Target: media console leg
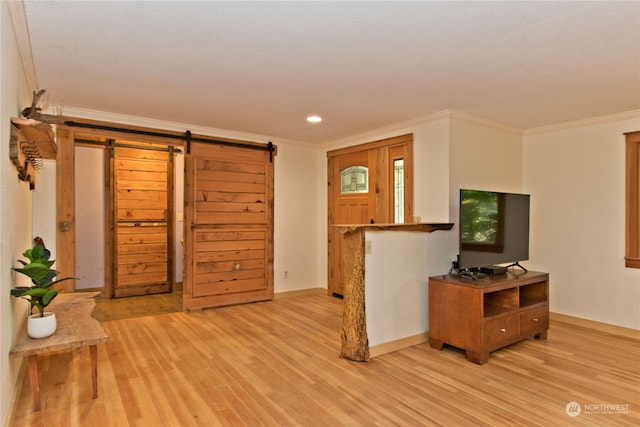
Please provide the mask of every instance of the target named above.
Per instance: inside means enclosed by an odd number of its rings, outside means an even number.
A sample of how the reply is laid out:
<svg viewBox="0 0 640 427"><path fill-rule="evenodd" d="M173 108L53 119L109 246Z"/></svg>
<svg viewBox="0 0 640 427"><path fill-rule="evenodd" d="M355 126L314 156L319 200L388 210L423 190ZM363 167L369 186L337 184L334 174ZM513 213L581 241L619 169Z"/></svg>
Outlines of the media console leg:
<svg viewBox="0 0 640 427"><path fill-rule="evenodd" d="M547 339L547 331L545 331L535 335L536 338L541 339Z"/></svg>
<svg viewBox="0 0 640 427"><path fill-rule="evenodd" d="M466 351L466 357L468 361L481 365L487 362L489 358L489 354L488 352L479 354L477 353L473 353L469 351Z"/></svg>
<svg viewBox="0 0 640 427"><path fill-rule="evenodd" d="M430 338L429 341L431 347L437 350L442 350L444 343L443 341L436 340L432 338Z"/></svg>

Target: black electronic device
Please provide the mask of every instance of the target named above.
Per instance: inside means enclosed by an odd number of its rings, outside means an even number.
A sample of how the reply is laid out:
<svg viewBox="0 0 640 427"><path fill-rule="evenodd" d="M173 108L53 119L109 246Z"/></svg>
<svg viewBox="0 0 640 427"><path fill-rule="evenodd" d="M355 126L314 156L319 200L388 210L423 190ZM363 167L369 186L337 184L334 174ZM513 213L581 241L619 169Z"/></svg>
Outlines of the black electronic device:
<svg viewBox="0 0 640 427"><path fill-rule="evenodd" d="M477 271L492 275L501 274L506 272L507 267L517 266L527 271L518 263L529 259L529 235L530 195L479 190L461 189L459 202L459 244L458 267L460 271L466 270ZM506 267L495 266L499 264L511 264Z"/></svg>
<svg viewBox="0 0 640 427"><path fill-rule="evenodd" d="M505 266L492 265L490 266L482 266L480 269L481 272L486 274L489 275L494 275L506 274L507 272L507 267Z"/></svg>

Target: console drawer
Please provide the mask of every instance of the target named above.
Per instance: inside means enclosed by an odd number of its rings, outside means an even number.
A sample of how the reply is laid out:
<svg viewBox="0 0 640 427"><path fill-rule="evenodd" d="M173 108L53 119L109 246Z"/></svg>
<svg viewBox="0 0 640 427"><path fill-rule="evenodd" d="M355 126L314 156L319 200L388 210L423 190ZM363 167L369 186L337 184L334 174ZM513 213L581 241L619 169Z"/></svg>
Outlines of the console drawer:
<svg viewBox="0 0 640 427"><path fill-rule="evenodd" d="M503 315L487 319L485 319L484 326L484 340L485 348L490 351L504 346L510 343L519 336L518 320L518 316L515 312L511 314Z"/></svg>
<svg viewBox="0 0 640 427"><path fill-rule="evenodd" d="M544 306L520 311L520 335L525 338L547 331L549 324L548 306Z"/></svg>

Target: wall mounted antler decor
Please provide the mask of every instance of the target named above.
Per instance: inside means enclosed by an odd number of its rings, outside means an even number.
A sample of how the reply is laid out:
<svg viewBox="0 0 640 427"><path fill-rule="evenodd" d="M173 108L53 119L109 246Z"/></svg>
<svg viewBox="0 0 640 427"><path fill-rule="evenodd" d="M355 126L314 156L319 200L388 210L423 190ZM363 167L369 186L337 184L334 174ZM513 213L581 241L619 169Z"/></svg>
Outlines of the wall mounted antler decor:
<svg viewBox="0 0 640 427"><path fill-rule="evenodd" d="M34 97L31 106L24 109L20 118L11 118L10 157L18 171L18 179L29 182L31 190L35 188L35 171L44 166L43 159L56 159L56 153L55 134L51 125L63 123L63 116L43 113L42 103L46 96L46 89L34 93Z"/></svg>

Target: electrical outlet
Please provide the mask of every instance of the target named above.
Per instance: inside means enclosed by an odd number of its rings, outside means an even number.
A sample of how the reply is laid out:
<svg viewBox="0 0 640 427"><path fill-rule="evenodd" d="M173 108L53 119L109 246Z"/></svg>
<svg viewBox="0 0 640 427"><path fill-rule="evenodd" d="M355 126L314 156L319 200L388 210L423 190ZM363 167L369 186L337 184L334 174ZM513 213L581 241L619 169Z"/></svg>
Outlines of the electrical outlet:
<svg viewBox="0 0 640 427"><path fill-rule="evenodd" d="M365 242L365 254L371 254L372 252L372 241L368 240L366 241Z"/></svg>
<svg viewBox="0 0 640 427"><path fill-rule="evenodd" d="M289 275L288 270L285 270L284 273L284 278L287 279L288 279Z"/></svg>

